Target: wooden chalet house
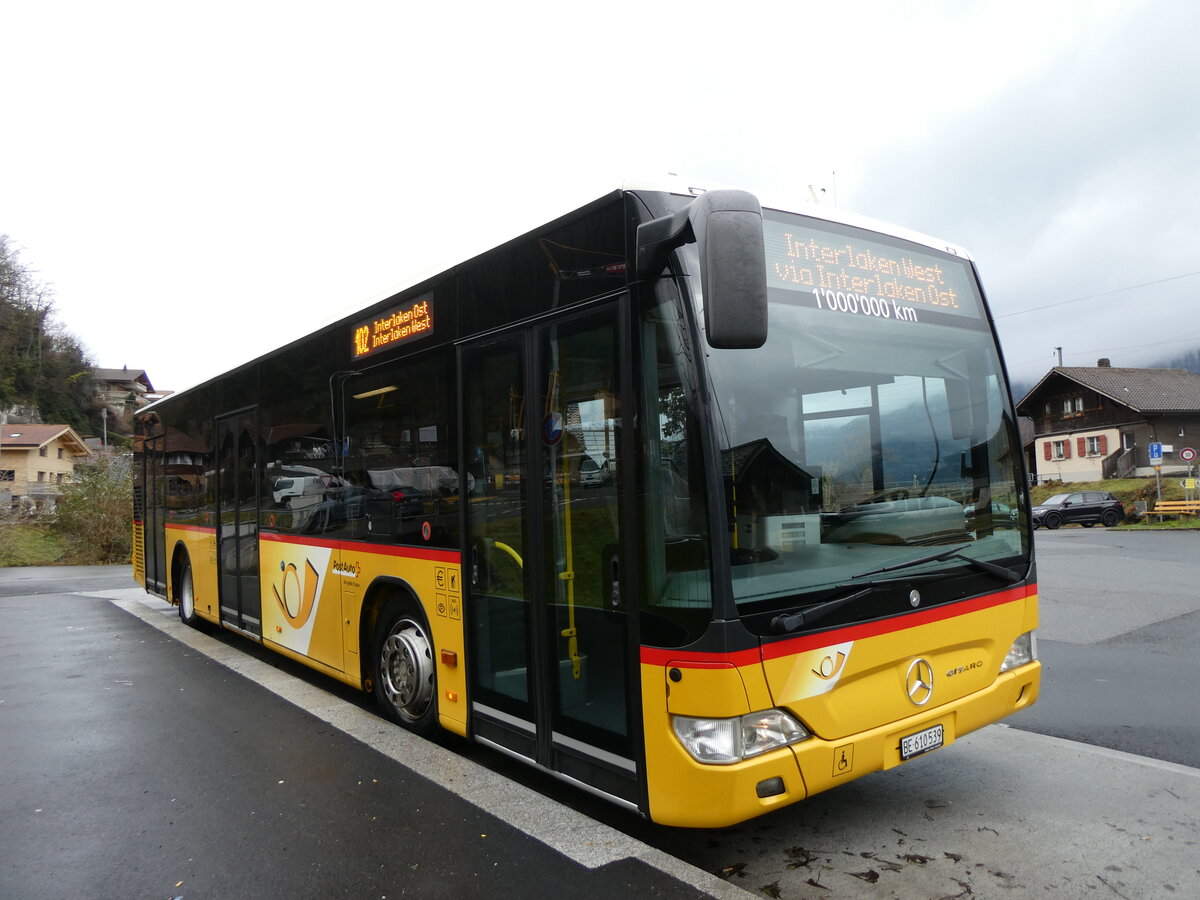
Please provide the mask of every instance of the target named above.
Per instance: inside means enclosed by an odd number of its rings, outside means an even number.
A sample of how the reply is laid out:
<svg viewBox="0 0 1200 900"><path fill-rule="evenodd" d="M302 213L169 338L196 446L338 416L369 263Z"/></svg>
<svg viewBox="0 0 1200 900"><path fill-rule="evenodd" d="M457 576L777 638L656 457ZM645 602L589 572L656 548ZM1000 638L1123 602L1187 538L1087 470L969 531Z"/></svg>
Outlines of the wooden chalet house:
<svg viewBox="0 0 1200 900"><path fill-rule="evenodd" d="M97 368L92 370L92 376L96 384L97 393L106 405L118 411L127 408L138 408L157 398L153 386L144 370L130 370L126 367L119 369Z"/></svg>
<svg viewBox="0 0 1200 900"><path fill-rule="evenodd" d="M57 504L62 484L72 482L77 460L93 457L92 453L77 433L67 425L36 425L6 424L0 430L0 507L20 511L52 511Z"/></svg>
<svg viewBox="0 0 1200 900"><path fill-rule="evenodd" d="M1095 367L1054 367L1017 405L1018 415L1033 421L1033 438L1025 445L1027 464L1038 482L1057 480L1070 482L1093 481L1116 477L1153 475L1155 471L1149 457L1149 445L1154 442L1163 444L1162 474L1186 473L1187 465L1178 458L1184 448L1200 449L1200 375L1181 369L1112 367L1105 358Z"/></svg>

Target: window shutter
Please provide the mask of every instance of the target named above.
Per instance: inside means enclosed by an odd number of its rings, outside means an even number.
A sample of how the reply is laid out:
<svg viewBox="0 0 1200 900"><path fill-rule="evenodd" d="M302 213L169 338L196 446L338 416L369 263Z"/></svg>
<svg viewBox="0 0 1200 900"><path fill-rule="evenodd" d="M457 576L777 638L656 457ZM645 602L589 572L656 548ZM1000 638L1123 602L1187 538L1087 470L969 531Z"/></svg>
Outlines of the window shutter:
<svg viewBox="0 0 1200 900"><path fill-rule="evenodd" d="M1048 461L1052 460L1052 443L1048 441L1044 443L1044 458Z"/></svg>
<svg viewBox="0 0 1200 900"><path fill-rule="evenodd" d="M1071 445L1069 439L1066 439L1062 442L1063 446L1064 459L1071 459Z"/></svg>
<svg viewBox="0 0 1200 900"><path fill-rule="evenodd" d="M1107 456L1107 439L1106 435L1101 435L1099 438L1099 451L1101 456Z"/></svg>
<svg viewBox="0 0 1200 900"><path fill-rule="evenodd" d="M1086 439L1080 436L1077 440L1077 455L1080 457L1086 457L1087 453L1086 444Z"/></svg>

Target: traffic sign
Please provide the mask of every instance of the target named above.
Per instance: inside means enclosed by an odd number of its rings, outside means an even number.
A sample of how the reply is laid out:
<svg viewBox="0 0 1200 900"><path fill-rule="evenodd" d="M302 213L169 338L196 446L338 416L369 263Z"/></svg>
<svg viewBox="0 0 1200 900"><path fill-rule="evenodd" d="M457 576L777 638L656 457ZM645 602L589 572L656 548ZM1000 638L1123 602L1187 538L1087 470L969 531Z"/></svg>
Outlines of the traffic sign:
<svg viewBox="0 0 1200 900"><path fill-rule="evenodd" d="M542 422L543 440L544 444L548 446L553 446L559 443L562 437L563 431L563 418L560 412L552 411L547 414Z"/></svg>
<svg viewBox="0 0 1200 900"><path fill-rule="evenodd" d="M1179 457L1181 461L1190 463L1196 459L1197 456L1197 452L1194 448L1189 447L1185 448L1182 448L1179 453Z"/></svg>
<svg viewBox="0 0 1200 900"><path fill-rule="evenodd" d="M1161 442L1153 442L1149 444L1149 458L1152 464L1157 460L1157 461L1161 462L1163 455L1163 446Z"/></svg>

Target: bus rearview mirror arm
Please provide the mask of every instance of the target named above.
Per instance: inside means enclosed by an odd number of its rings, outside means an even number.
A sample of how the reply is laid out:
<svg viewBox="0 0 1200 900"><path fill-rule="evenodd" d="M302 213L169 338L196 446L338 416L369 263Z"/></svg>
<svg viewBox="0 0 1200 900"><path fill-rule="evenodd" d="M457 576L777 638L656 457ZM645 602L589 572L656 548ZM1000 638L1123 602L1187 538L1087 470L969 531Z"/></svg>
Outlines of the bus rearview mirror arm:
<svg viewBox="0 0 1200 900"><path fill-rule="evenodd" d="M761 206L751 193L733 190L714 190L702 194L680 211L639 225L637 231L637 274L640 279L658 276L666 266L670 252L684 244L694 242L698 245L704 306L705 330L708 343L717 349L753 349L763 346L767 337L767 289Z"/></svg>

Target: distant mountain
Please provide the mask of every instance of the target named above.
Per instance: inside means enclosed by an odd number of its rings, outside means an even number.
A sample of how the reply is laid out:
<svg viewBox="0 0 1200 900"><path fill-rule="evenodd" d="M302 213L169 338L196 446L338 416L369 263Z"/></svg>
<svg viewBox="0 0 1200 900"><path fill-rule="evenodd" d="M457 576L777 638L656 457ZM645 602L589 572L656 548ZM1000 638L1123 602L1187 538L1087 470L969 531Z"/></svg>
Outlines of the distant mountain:
<svg viewBox="0 0 1200 900"><path fill-rule="evenodd" d="M1196 374L1200 374L1200 347L1183 353L1173 358L1152 364L1150 368L1180 368L1185 369Z"/></svg>

